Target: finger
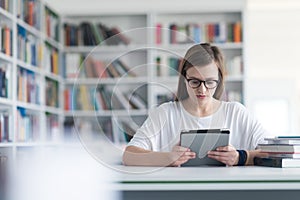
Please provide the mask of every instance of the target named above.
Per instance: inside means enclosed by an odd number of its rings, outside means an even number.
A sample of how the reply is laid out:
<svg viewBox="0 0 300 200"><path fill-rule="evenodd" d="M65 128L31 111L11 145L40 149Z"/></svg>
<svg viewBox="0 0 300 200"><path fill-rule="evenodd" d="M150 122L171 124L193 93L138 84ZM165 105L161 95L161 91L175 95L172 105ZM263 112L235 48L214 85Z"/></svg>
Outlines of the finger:
<svg viewBox="0 0 300 200"><path fill-rule="evenodd" d="M190 149L185 147L179 146L175 146L173 149L173 151L181 152L190 151Z"/></svg>
<svg viewBox="0 0 300 200"><path fill-rule="evenodd" d="M196 153L192 152L177 152L174 154L173 155L172 161L174 162L178 160L191 159L195 158L196 157Z"/></svg>
<svg viewBox="0 0 300 200"><path fill-rule="evenodd" d="M180 166L188 161L190 159L185 159L181 160L178 160L172 164L175 166Z"/></svg>
<svg viewBox="0 0 300 200"><path fill-rule="evenodd" d="M208 155L215 155L223 157L233 157L233 158L237 157L237 152L235 151L212 151L208 152Z"/></svg>
<svg viewBox="0 0 300 200"><path fill-rule="evenodd" d="M197 156L193 155L184 155L186 156L182 156L176 160L182 160L189 159L193 159Z"/></svg>
<svg viewBox="0 0 300 200"><path fill-rule="evenodd" d="M230 159L228 160L224 159L220 159L220 163L221 162L229 166L233 166L235 164L234 160Z"/></svg>
<svg viewBox="0 0 300 200"><path fill-rule="evenodd" d="M230 155L230 152L216 151L212 151L208 152L208 155L219 156L226 156Z"/></svg>
<svg viewBox="0 0 300 200"><path fill-rule="evenodd" d="M234 147L229 145L230 146L225 146L217 147L216 150L219 151L235 151L235 148Z"/></svg>

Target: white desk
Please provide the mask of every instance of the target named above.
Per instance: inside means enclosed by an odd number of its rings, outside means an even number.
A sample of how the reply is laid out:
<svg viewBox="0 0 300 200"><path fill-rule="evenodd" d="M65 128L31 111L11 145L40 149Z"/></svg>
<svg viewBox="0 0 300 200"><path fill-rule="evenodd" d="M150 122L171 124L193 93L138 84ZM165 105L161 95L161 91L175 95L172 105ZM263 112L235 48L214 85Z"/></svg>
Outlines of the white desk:
<svg viewBox="0 0 300 200"><path fill-rule="evenodd" d="M206 199L247 199L251 200L258 199L283 199L287 198L292 199L300 199L300 168L275 168L248 166L246 167L201 167L175 168L169 167L165 168L145 167L134 167L116 166L117 169L124 172L120 174L120 178L116 185L117 189L123 191L123 195L124 199L179 199L181 200L189 198Z"/></svg>

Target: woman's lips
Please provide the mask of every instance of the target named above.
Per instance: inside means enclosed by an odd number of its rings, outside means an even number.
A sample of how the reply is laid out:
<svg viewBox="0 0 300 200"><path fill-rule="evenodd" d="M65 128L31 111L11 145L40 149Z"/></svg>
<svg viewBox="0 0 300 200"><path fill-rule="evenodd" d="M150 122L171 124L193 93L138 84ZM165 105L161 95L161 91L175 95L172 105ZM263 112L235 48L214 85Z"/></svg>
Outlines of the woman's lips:
<svg viewBox="0 0 300 200"><path fill-rule="evenodd" d="M206 97L206 95L196 95L197 98L202 99Z"/></svg>

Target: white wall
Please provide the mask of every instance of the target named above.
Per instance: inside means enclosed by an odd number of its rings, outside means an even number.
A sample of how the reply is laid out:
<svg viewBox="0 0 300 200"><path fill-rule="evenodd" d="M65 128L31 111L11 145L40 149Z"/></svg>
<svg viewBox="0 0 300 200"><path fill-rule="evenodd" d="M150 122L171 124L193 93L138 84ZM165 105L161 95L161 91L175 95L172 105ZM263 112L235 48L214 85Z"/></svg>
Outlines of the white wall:
<svg viewBox="0 0 300 200"><path fill-rule="evenodd" d="M300 95L299 91L300 87L300 79L299 81L300 67L299 60L300 56L299 52L300 42L300 2L293 0L288 1L278 0L249 0L245 12L245 55L247 74L248 76L246 84L247 92L246 96L247 104L252 111L256 109L256 103L260 104L267 101L270 103L265 106L270 105L276 101L286 101L288 108L288 119L282 118L285 114L280 112L281 108L274 106L268 114L257 112L258 117L264 116L264 121L268 118L268 128L272 130L274 135L275 134L300 134L299 127L299 121ZM277 119L285 120L281 123L288 123L285 133L281 133L277 127L281 127L280 120Z"/></svg>

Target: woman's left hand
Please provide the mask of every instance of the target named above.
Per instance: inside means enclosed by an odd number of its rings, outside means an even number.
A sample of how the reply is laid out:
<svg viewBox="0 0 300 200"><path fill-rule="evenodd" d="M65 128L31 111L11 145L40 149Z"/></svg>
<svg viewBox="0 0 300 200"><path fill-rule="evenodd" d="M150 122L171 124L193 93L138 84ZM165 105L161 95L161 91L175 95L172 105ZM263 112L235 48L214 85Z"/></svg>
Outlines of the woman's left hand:
<svg viewBox="0 0 300 200"><path fill-rule="evenodd" d="M234 147L229 145L229 146L218 147L215 151L209 151L208 153L208 157L219 161L229 166L237 165L238 163L239 158L239 154Z"/></svg>

